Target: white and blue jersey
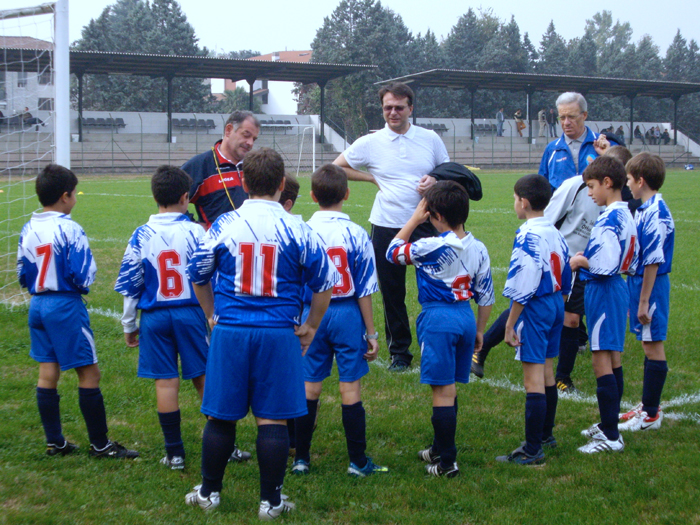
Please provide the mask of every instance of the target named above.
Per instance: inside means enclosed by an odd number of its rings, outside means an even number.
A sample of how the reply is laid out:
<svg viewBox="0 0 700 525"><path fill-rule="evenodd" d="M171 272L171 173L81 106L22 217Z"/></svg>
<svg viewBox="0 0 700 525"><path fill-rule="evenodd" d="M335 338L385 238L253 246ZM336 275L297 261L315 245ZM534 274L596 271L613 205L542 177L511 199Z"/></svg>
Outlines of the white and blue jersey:
<svg viewBox="0 0 700 525"><path fill-rule="evenodd" d="M489 256L485 246L469 232L462 240L453 231L448 231L438 236L421 239L413 243L407 243L400 239L395 238L389 245L386 256L389 261L395 264L415 266L418 288L418 299L421 304L437 301L449 303L467 301L473 297L478 306L492 305L495 301Z"/></svg>
<svg viewBox="0 0 700 525"><path fill-rule="evenodd" d="M31 219L23 228L20 234L17 261L17 274L21 286L28 289L29 293L33 295L49 292L64 292L80 294L88 294L90 285L95 281L96 265L85 232L70 216L59 212L50 211L33 214Z"/></svg>
<svg viewBox="0 0 700 525"><path fill-rule="evenodd" d="M339 277L327 254L320 238L301 220L287 213L280 204L262 199L248 199L239 209L220 216L207 232L187 266L187 273L193 283L200 285L208 283L216 272L218 277L215 292L215 314L221 324L261 327L290 327L300 324L303 286L307 284L312 291L318 293L332 288Z"/></svg>
<svg viewBox="0 0 700 525"><path fill-rule="evenodd" d="M569 248L563 236L546 217L538 217L527 220L517 231L511 256L508 274L503 295L513 301L525 305L534 297L540 297L554 293L569 294L571 285L571 270L569 264Z"/></svg>
<svg viewBox="0 0 700 525"><path fill-rule="evenodd" d="M670 211L661 194L657 193L639 207L635 217L639 247L639 264L636 275L642 276L646 265L659 264L657 275L669 274L672 269L672 262L675 238L675 225Z"/></svg>

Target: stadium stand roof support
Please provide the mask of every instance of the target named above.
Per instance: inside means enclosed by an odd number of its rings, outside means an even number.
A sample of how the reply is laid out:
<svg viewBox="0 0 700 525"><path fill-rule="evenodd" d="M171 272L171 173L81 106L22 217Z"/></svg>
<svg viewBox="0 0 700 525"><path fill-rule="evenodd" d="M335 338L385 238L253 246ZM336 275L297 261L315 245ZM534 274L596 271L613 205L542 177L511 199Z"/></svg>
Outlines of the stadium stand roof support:
<svg viewBox="0 0 700 525"><path fill-rule="evenodd" d="M474 123L473 109L474 105L474 94L478 90L524 91L530 95L536 92L555 92L578 91L586 96L592 94L603 94L628 97L630 101L630 129L634 128L634 99L638 96L646 96L658 98L671 98L674 103L673 125L674 129L674 144L677 144L677 104L682 95L700 92L700 83L675 82L597 77L480 71L441 69L434 69L386 80L375 83L379 85L394 82L403 82L409 84L416 90L424 87L458 89L468 89L472 95L472 130ZM532 132L532 112L528 111L530 118L530 136ZM634 136L629 139L632 144ZM414 110L414 124L416 114Z"/></svg>

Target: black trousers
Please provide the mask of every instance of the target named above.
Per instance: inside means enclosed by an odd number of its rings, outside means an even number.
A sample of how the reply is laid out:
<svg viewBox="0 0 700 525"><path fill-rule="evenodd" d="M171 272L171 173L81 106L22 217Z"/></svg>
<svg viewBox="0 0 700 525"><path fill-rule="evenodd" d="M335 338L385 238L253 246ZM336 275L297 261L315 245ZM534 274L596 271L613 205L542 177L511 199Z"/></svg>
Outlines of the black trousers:
<svg viewBox="0 0 700 525"><path fill-rule="evenodd" d="M409 350L412 341L411 330L406 307L406 267L390 263L386 258L387 248L401 228L390 228L372 225L371 237L376 259L378 279L385 313L385 331L387 343L392 360L400 360L410 364L413 356ZM410 239L410 243L421 238L435 236L437 232L430 223L424 223L415 230Z"/></svg>

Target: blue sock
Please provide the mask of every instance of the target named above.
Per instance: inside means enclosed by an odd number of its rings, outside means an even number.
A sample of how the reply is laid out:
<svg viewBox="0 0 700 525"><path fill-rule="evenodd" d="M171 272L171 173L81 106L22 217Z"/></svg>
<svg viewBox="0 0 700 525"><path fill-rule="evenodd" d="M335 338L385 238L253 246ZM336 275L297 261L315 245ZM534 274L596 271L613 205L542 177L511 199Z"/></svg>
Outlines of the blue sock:
<svg viewBox="0 0 700 525"><path fill-rule="evenodd" d="M619 398L622 399L624 390L624 378L623 369L621 365L620 367L611 369L615 378L617 386Z"/></svg>
<svg viewBox="0 0 700 525"><path fill-rule="evenodd" d="M655 360L648 360L647 366L645 367L642 400L643 406L643 410L647 412L648 416L652 418L656 417L659 408L661 396L667 375L668 370L667 361Z"/></svg>
<svg viewBox="0 0 700 525"><path fill-rule="evenodd" d="M431 420L434 430L434 440L437 444L441 459L440 464L444 469L451 468L456 459L456 446L455 442L456 426L456 415L454 407L433 407L433 414Z"/></svg>
<svg viewBox="0 0 700 525"><path fill-rule="evenodd" d="M342 405L342 420L346 438L349 460L361 469L367 464L367 458L365 454L366 446L366 419L365 410L361 401L352 405Z"/></svg>
<svg viewBox="0 0 700 525"><path fill-rule="evenodd" d="M555 375L557 379L570 378L572 372L575 365L575 361L577 356L579 343L579 328L563 326L561 334L559 356Z"/></svg>
<svg viewBox="0 0 700 525"><path fill-rule="evenodd" d="M295 459L299 459L310 462L310 447L313 435L314 427L318 405L318 400L306 400L308 414L295 419L296 448Z"/></svg>
<svg viewBox="0 0 700 525"><path fill-rule="evenodd" d="M38 408L47 443L61 447L65 444L65 439L62 433L60 417L60 397L57 392L57 389L49 389L36 387L36 395Z"/></svg>
<svg viewBox="0 0 700 525"><path fill-rule="evenodd" d="M177 411L165 413L158 412L158 417L164 438L166 451L169 459L175 456L185 457L185 450L181 435L181 414L179 409Z"/></svg>
<svg viewBox="0 0 700 525"><path fill-rule="evenodd" d="M543 432L542 436L543 440L552 436L554 427L558 401L558 390L555 384L551 386L545 386L546 410L543 426Z"/></svg>
<svg viewBox="0 0 700 525"><path fill-rule="evenodd" d="M281 494L287 462L289 446L289 436L285 425L259 425L256 446L260 475L260 499L268 501L273 507L281 504Z"/></svg>
<svg viewBox="0 0 700 525"><path fill-rule="evenodd" d="M213 492L220 492L226 466L229 458L234 451L236 438L236 423L231 421L213 420L207 420L202 437L202 462L201 466L202 486L200 493L203 497L207 497Z"/></svg>
<svg viewBox="0 0 700 525"><path fill-rule="evenodd" d="M295 419L288 419L287 422L288 436L289 434L290 449L296 449L296 440Z"/></svg>
<svg viewBox="0 0 700 525"><path fill-rule="evenodd" d="M458 414L458 396L455 396L454 406L455 416L459 415Z"/></svg>
<svg viewBox="0 0 700 525"><path fill-rule="evenodd" d="M491 349L501 343L505 337L505 328L510 311L510 309L505 309L484 334L483 341L483 345L481 350L477 355L478 362L483 366L488 355Z"/></svg>
<svg viewBox="0 0 700 525"><path fill-rule="evenodd" d="M525 452L530 455L535 455L540 451L542 442L543 431L547 409L547 402L546 395L541 393L527 393L525 407L525 435L526 439Z"/></svg>
<svg viewBox="0 0 700 525"><path fill-rule="evenodd" d="M619 437L618 426L619 406L620 406L617 388L617 383L613 374L609 374L597 378L597 397L601 419L600 428L609 440L617 440Z"/></svg>
<svg viewBox="0 0 700 525"><path fill-rule="evenodd" d="M106 435L108 431L104 403L100 388L79 388L79 406L86 424L90 442L96 449L102 449L108 445L109 441Z"/></svg>

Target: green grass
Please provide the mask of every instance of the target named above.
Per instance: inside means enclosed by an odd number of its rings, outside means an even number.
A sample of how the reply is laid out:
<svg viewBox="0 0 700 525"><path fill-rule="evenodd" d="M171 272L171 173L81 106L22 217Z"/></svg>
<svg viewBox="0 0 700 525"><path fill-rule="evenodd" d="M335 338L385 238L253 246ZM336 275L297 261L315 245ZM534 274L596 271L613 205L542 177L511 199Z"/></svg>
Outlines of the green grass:
<svg viewBox="0 0 700 525"><path fill-rule="evenodd" d="M327 380L312 450L312 475L301 479L287 476L285 489L299 509L283 520L290 523L540 524L660 523L667 524L700 523L700 455L698 451L700 370L697 349L700 278L694 262L700 260L700 246L694 233L700 223L700 180L693 172L670 171L663 192L675 218L677 230L674 270L672 276L671 326L667 347L670 369L663 400L672 402L661 431L627 435L624 454L584 457L575 450L585 442L578 432L597 420L594 379L589 356L580 356L573 377L584 396L580 399L560 398L556 433L560 447L548 453L544 467L531 468L495 463L495 456L513 450L523 438L524 402L520 364L513 360L513 350L502 345L493 350L486 366L486 379L459 386L458 457L462 476L452 480L427 478L415 452L429 443L432 435L429 387L420 384L417 370L397 375L387 372L388 355L382 338L380 358L362 384L368 419L368 453L392 470L388 475L361 480L349 479L336 375ZM208 515L184 506L184 494L198 482L202 424L193 387L183 384L181 399L188 468L181 473L164 470L158 462L163 454L162 437L157 419L153 381L136 378L137 352L125 347L118 317L122 299L112 289L129 234L155 212L147 177L85 177L77 188L83 192L72 215L87 231L98 265L98 278L87 299L96 338L111 437L141 451L141 459L129 462L99 461L87 457L87 435L77 404L77 381L74 372L65 373L59 386L65 436L82 445L78 455L51 459L43 454L43 435L34 398L37 366L28 356L27 306L0 307L0 523L26 524L257 523L258 473L256 462L228 466L220 508ZM512 187L519 174L481 171L484 199L473 204L467 227L486 244L491 256L497 300L492 319L507 305L501 296L514 232L519 223L512 210ZM624 357L627 405L641 399L643 354L640 345L628 336ZM353 182L346 210L356 222L366 226L374 195L373 186ZM238 442L243 449L254 451L256 429L250 416L239 423ZM301 195L294 211L308 219L315 209L308 195L309 180L303 177ZM414 279L409 275L408 305L412 323L419 312ZM375 322L382 327L379 296L375 302Z"/></svg>

